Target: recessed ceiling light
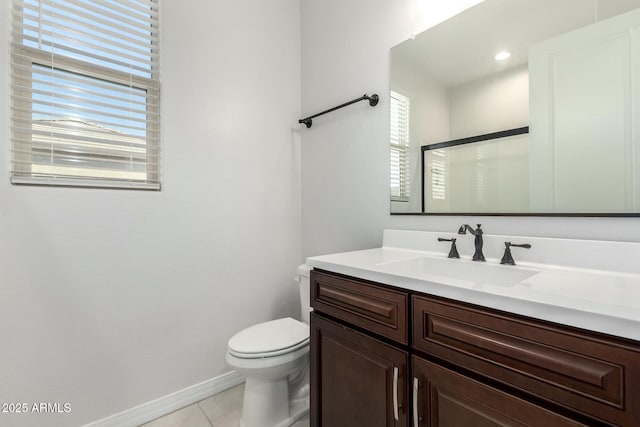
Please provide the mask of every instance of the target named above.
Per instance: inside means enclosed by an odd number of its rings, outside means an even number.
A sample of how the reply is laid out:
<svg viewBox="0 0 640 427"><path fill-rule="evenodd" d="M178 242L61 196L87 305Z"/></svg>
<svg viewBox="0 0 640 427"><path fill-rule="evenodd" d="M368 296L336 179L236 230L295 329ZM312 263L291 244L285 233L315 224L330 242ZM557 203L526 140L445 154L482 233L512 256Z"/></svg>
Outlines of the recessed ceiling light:
<svg viewBox="0 0 640 427"><path fill-rule="evenodd" d="M500 52L494 56L494 59L498 61L504 60L510 57L511 55L511 53L507 51L504 51Z"/></svg>

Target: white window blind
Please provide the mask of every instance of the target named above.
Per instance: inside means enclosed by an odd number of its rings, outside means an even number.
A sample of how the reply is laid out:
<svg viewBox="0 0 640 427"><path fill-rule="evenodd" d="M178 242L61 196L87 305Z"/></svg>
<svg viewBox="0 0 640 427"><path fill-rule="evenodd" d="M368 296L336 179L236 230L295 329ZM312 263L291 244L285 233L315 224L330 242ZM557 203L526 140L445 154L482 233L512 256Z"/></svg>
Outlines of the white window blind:
<svg viewBox="0 0 640 427"><path fill-rule="evenodd" d="M410 138L409 137L409 98L395 92L391 91L390 98L390 178L391 200L405 202L409 201L409 194L410 190L409 185L410 178L409 161Z"/></svg>
<svg viewBox="0 0 640 427"><path fill-rule="evenodd" d="M12 0L12 183L25 184L154 189L160 189L160 101L158 31L158 0Z"/></svg>
<svg viewBox="0 0 640 427"><path fill-rule="evenodd" d="M446 154L444 150L440 149L431 151L432 156L431 167L431 198L438 200L445 200L447 192L446 179Z"/></svg>

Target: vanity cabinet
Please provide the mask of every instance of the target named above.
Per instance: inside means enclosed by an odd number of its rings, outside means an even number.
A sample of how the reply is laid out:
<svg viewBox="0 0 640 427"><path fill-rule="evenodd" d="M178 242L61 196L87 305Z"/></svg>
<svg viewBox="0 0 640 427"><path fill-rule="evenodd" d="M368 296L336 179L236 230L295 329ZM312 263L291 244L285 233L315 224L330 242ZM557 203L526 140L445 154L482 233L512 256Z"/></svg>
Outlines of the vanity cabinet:
<svg viewBox="0 0 640 427"><path fill-rule="evenodd" d="M311 304L314 309L311 319L311 427L402 426L425 427L450 426L568 426L591 425L640 426L640 345L634 342L524 317L315 269L311 273Z"/></svg>
<svg viewBox="0 0 640 427"><path fill-rule="evenodd" d="M329 274L311 271L311 300L314 311L311 315L311 426L331 426L404 427L408 425L408 380L409 354L406 344L409 336L407 326L408 294Z"/></svg>

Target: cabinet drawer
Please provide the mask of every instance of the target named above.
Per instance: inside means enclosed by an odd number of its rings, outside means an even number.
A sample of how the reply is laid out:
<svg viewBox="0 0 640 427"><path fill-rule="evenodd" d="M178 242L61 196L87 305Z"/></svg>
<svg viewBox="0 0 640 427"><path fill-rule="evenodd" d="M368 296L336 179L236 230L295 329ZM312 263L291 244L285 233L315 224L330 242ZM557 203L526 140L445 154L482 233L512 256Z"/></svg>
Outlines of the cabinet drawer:
<svg viewBox="0 0 640 427"><path fill-rule="evenodd" d="M488 310L420 296L413 296L414 329L413 334L413 346L417 349L535 396L597 419L613 421L618 425L640 426L640 348L595 334L583 333L546 323L499 314Z"/></svg>
<svg viewBox="0 0 640 427"><path fill-rule="evenodd" d="M330 274L313 270L311 274L311 306L316 310L396 341L408 345L407 313L408 297L406 293L395 291Z"/></svg>

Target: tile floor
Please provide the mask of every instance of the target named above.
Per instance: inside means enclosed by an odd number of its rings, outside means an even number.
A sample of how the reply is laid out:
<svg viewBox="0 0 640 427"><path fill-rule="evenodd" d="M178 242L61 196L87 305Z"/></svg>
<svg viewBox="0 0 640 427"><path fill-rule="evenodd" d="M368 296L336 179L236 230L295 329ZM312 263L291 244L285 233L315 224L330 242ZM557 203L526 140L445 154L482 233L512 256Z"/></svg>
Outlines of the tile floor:
<svg viewBox="0 0 640 427"><path fill-rule="evenodd" d="M242 408L242 399L244 388L244 383L223 392L174 412L145 424L140 427L238 427ZM307 427L310 425L308 414L293 425L292 427Z"/></svg>

